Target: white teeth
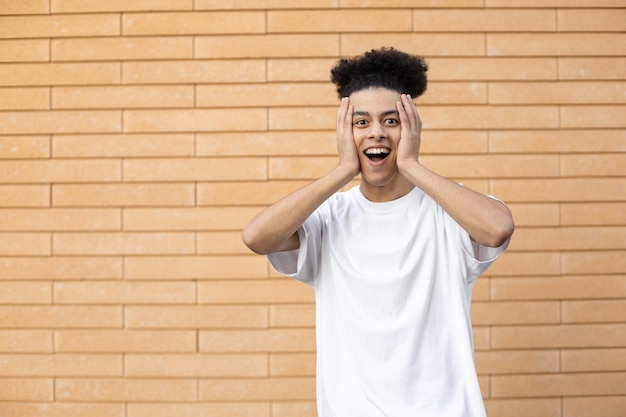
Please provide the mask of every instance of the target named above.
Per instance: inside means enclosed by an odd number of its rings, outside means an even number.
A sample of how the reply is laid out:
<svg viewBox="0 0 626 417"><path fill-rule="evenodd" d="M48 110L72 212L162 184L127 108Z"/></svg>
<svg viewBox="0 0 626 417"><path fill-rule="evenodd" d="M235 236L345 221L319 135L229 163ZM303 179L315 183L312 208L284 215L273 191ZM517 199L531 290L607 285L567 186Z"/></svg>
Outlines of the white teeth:
<svg viewBox="0 0 626 417"><path fill-rule="evenodd" d="M390 150L385 148L371 148L369 149L368 149L364 152L368 155L375 155L386 154L390 153Z"/></svg>

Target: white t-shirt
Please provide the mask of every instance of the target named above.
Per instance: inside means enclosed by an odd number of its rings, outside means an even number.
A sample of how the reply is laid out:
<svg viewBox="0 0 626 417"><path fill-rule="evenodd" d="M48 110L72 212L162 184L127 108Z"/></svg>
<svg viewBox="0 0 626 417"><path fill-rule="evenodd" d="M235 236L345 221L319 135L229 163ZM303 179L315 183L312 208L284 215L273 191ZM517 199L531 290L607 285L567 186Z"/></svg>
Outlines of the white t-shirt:
<svg viewBox="0 0 626 417"><path fill-rule="evenodd" d="M318 417L485 417L485 411L474 365L472 333L469 311L474 282L506 248L508 241L497 249L480 246L471 240L468 234L424 192L416 188L400 199L381 203L369 202L356 187L347 192L336 194L322 204L305 222L299 230L300 246L298 250L271 254L267 257L277 271L313 286L316 295L317 367Z"/></svg>

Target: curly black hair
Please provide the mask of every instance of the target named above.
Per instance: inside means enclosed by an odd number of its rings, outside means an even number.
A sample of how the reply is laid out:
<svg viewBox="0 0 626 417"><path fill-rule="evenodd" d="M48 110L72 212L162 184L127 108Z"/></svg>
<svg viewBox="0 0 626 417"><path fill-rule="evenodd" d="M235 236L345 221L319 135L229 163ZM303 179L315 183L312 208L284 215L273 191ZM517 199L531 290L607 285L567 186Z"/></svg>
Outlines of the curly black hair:
<svg viewBox="0 0 626 417"><path fill-rule="evenodd" d="M406 53L392 48L383 47L379 49L375 49L353 58L339 60L331 70L331 81L335 84L339 98L350 96L353 93L364 89L380 87L396 91L403 94L408 94L415 98L423 94L427 87L427 79L426 74L428 66L423 57Z"/></svg>

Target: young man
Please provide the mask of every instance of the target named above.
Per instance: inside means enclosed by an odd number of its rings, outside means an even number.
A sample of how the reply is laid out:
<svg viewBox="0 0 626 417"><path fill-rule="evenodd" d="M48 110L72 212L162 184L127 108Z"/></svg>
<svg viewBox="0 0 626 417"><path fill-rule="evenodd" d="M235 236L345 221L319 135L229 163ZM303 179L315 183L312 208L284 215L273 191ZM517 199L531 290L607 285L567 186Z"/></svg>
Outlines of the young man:
<svg viewBox="0 0 626 417"><path fill-rule="evenodd" d="M340 60L330 73L341 99L337 120L338 165L327 175L291 194L259 213L243 231L243 241L254 252L267 255L274 269L314 287L316 298L317 357L317 396L319 417L483 417L485 412L474 366L472 332L469 313L472 289L476 279L503 253L515 228L510 211L502 202L468 189L427 169L419 161L421 122L412 99L425 92L427 67L422 58L384 47L355 58ZM360 173L360 186L343 193L338 191Z"/></svg>

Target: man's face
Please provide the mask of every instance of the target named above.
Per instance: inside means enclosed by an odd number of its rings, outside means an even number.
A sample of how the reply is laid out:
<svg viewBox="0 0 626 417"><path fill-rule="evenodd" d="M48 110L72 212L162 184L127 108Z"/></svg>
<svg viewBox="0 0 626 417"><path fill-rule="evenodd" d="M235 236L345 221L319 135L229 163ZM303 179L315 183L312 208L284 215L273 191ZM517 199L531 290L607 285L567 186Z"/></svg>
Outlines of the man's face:
<svg viewBox="0 0 626 417"><path fill-rule="evenodd" d="M350 96L350 103L354 106L353 123L353 134L360 160L362 181L361 188L367 198L375 197L366 193L368 189L378 195L382 192L397 190L398 186L406 186L406 180L398 173L396 161L397 157L397 150L401 134L401 127L399 114L396 105L400 100L400 93L395 91L382 88L374 88L357 91ZM385 189L375 189L375 187L382 187ZM380 198L370 198L378 200Z"/></svg>

